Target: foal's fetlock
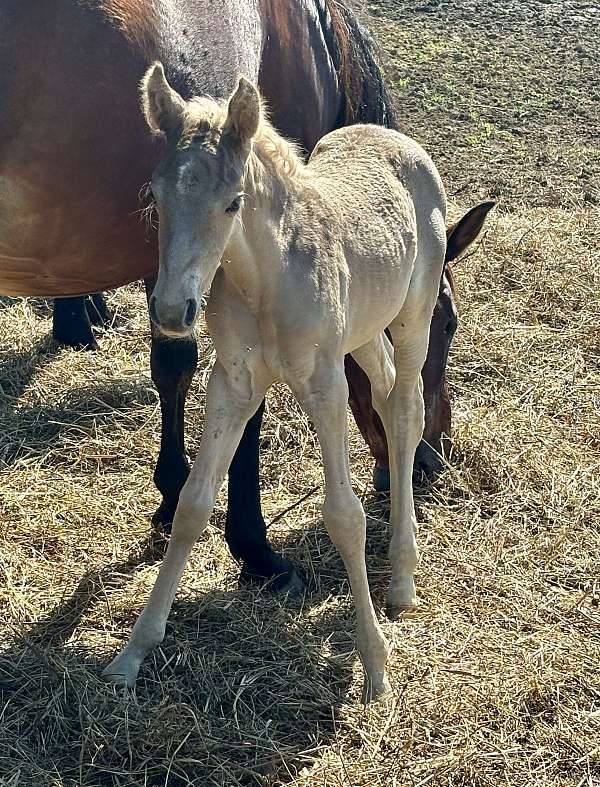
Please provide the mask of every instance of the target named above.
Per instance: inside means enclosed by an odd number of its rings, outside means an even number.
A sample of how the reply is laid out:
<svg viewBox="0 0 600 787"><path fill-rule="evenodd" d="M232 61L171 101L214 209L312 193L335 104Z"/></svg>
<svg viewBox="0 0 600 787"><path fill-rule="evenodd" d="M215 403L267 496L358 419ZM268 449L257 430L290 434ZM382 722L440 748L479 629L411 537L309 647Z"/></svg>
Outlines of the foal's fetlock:
<svg viewBox="0 0 600 787"><path fill-rule="evenodd" d="M363 685L362 697L362 701L365 705L378 700L382 698L386 695L391 692L392 688L385 671L375 673L369 675L365 673L365 677Z"/></svg>

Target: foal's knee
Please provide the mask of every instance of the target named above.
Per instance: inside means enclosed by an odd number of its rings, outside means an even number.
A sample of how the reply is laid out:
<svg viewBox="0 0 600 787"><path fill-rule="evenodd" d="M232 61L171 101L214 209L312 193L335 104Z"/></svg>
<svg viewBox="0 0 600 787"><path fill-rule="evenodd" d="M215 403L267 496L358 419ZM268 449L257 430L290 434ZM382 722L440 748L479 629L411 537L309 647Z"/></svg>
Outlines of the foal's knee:
<svg viewBox="0 0 600 787"><path fill-rule="evenodd" d="M208 490L197 491L192 489L187 490L184 486L180 497L173 524L172 532L174 537L195 540L200 536L213 511L214 503L214 495Z"/></svg>

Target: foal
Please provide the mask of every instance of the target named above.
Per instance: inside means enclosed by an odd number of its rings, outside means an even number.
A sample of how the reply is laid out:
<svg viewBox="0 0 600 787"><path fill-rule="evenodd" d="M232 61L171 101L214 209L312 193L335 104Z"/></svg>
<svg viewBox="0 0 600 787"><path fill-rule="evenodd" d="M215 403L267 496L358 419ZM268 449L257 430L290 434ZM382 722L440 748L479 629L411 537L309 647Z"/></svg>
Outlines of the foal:
<svg viewBox="0 0 600 787"><path fill-rule="evenodd" d="M151 302L151 317L165 334L178 338L192 331L202 295L211 288L205 318L218 355L207 386L204 430L197 458L179 501L169 545L154 588L126 646L103 673L108 680L133 686L143 657L163 639L167 617L189 554L207 523L219 489L246 424L275 380L287 383L316 428L322 451L326 490L323 512L324 523L346 566L356 604L358 649L365 669L364 700L371 700L389 689L385 668L389 648L370 598L365 559L365 514L350 481L347 438L347 389L343 356L350 352L370 378L374 405L384 424L389 445L392 490L389 606L399 610L415 606L416 524L411 482L414 454L423 430L424 409L420 374L427 354L429 328L444 261L446 198L433 162L415 142L395 131L373 126L351 126L325 136L305 166L291 143L281 138L263 115L259 93L244 77L227 103L203 98L185 102L167 83L161 63L150 67L143 84L144 107L150 127L167 135L169 151L151 181L160 218L160 272ZM383 333L389 327L394 346Z"/></svg>

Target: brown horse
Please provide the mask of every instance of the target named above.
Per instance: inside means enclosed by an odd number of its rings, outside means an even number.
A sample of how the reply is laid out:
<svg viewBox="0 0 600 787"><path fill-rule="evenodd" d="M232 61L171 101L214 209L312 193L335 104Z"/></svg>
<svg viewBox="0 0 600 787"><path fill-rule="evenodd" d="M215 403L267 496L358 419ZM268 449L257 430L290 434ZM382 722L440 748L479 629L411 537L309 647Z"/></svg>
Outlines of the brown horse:
<svg viewBox="0 0 600 787"><path fill-rule="evenodd" d="M140 195L162 153L161 141L148 136L138 105L138 84L150 61L160 58L173 85L186 100L197 94L228 95L241 71L259 82L272 110L274 123L284 134L298 139L307 154L326 131L359 121L395 126L391 104L367 35L351 12L336 0L57 0L0 0L0 267L0 292L7 295L76 296L111 288L143 278L150 293L154 285L158 257L155 233L140 219ZM170 340L153 330L151 360L152 376L159 392L162 415L161 447L154 478L164 499L153 520L168 529L188 470L184 449L183 418L185 398L198 358L194 339ZM248 425L230 469L226 538L234 556L243 561L245 576L278 577L279 587L295 580L294 568L270 549L260 508L258 454L262 406ZM449 407L442 407L445 363L451 336L446 327L457 319L446 274L442 279L431 338L431 351L423 374L431 446L439 446L442 435L450 432ZM381 428L363 393L364 377L358 369L348 368L352 406L380 467L386 462Z"/></svg>

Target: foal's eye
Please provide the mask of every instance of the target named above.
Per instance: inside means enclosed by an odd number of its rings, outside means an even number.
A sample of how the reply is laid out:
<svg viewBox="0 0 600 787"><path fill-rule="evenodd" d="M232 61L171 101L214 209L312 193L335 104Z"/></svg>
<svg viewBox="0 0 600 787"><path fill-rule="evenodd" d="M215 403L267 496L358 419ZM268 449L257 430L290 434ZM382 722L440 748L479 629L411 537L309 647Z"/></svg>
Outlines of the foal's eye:
<svg viewBox="0 0 600 787"><path fill-rule="evenodd" d="M233 200L231 204L226 210L227 213L234 214L238 212L241 206L242 202L242 197L238 196Z"/></svg>

